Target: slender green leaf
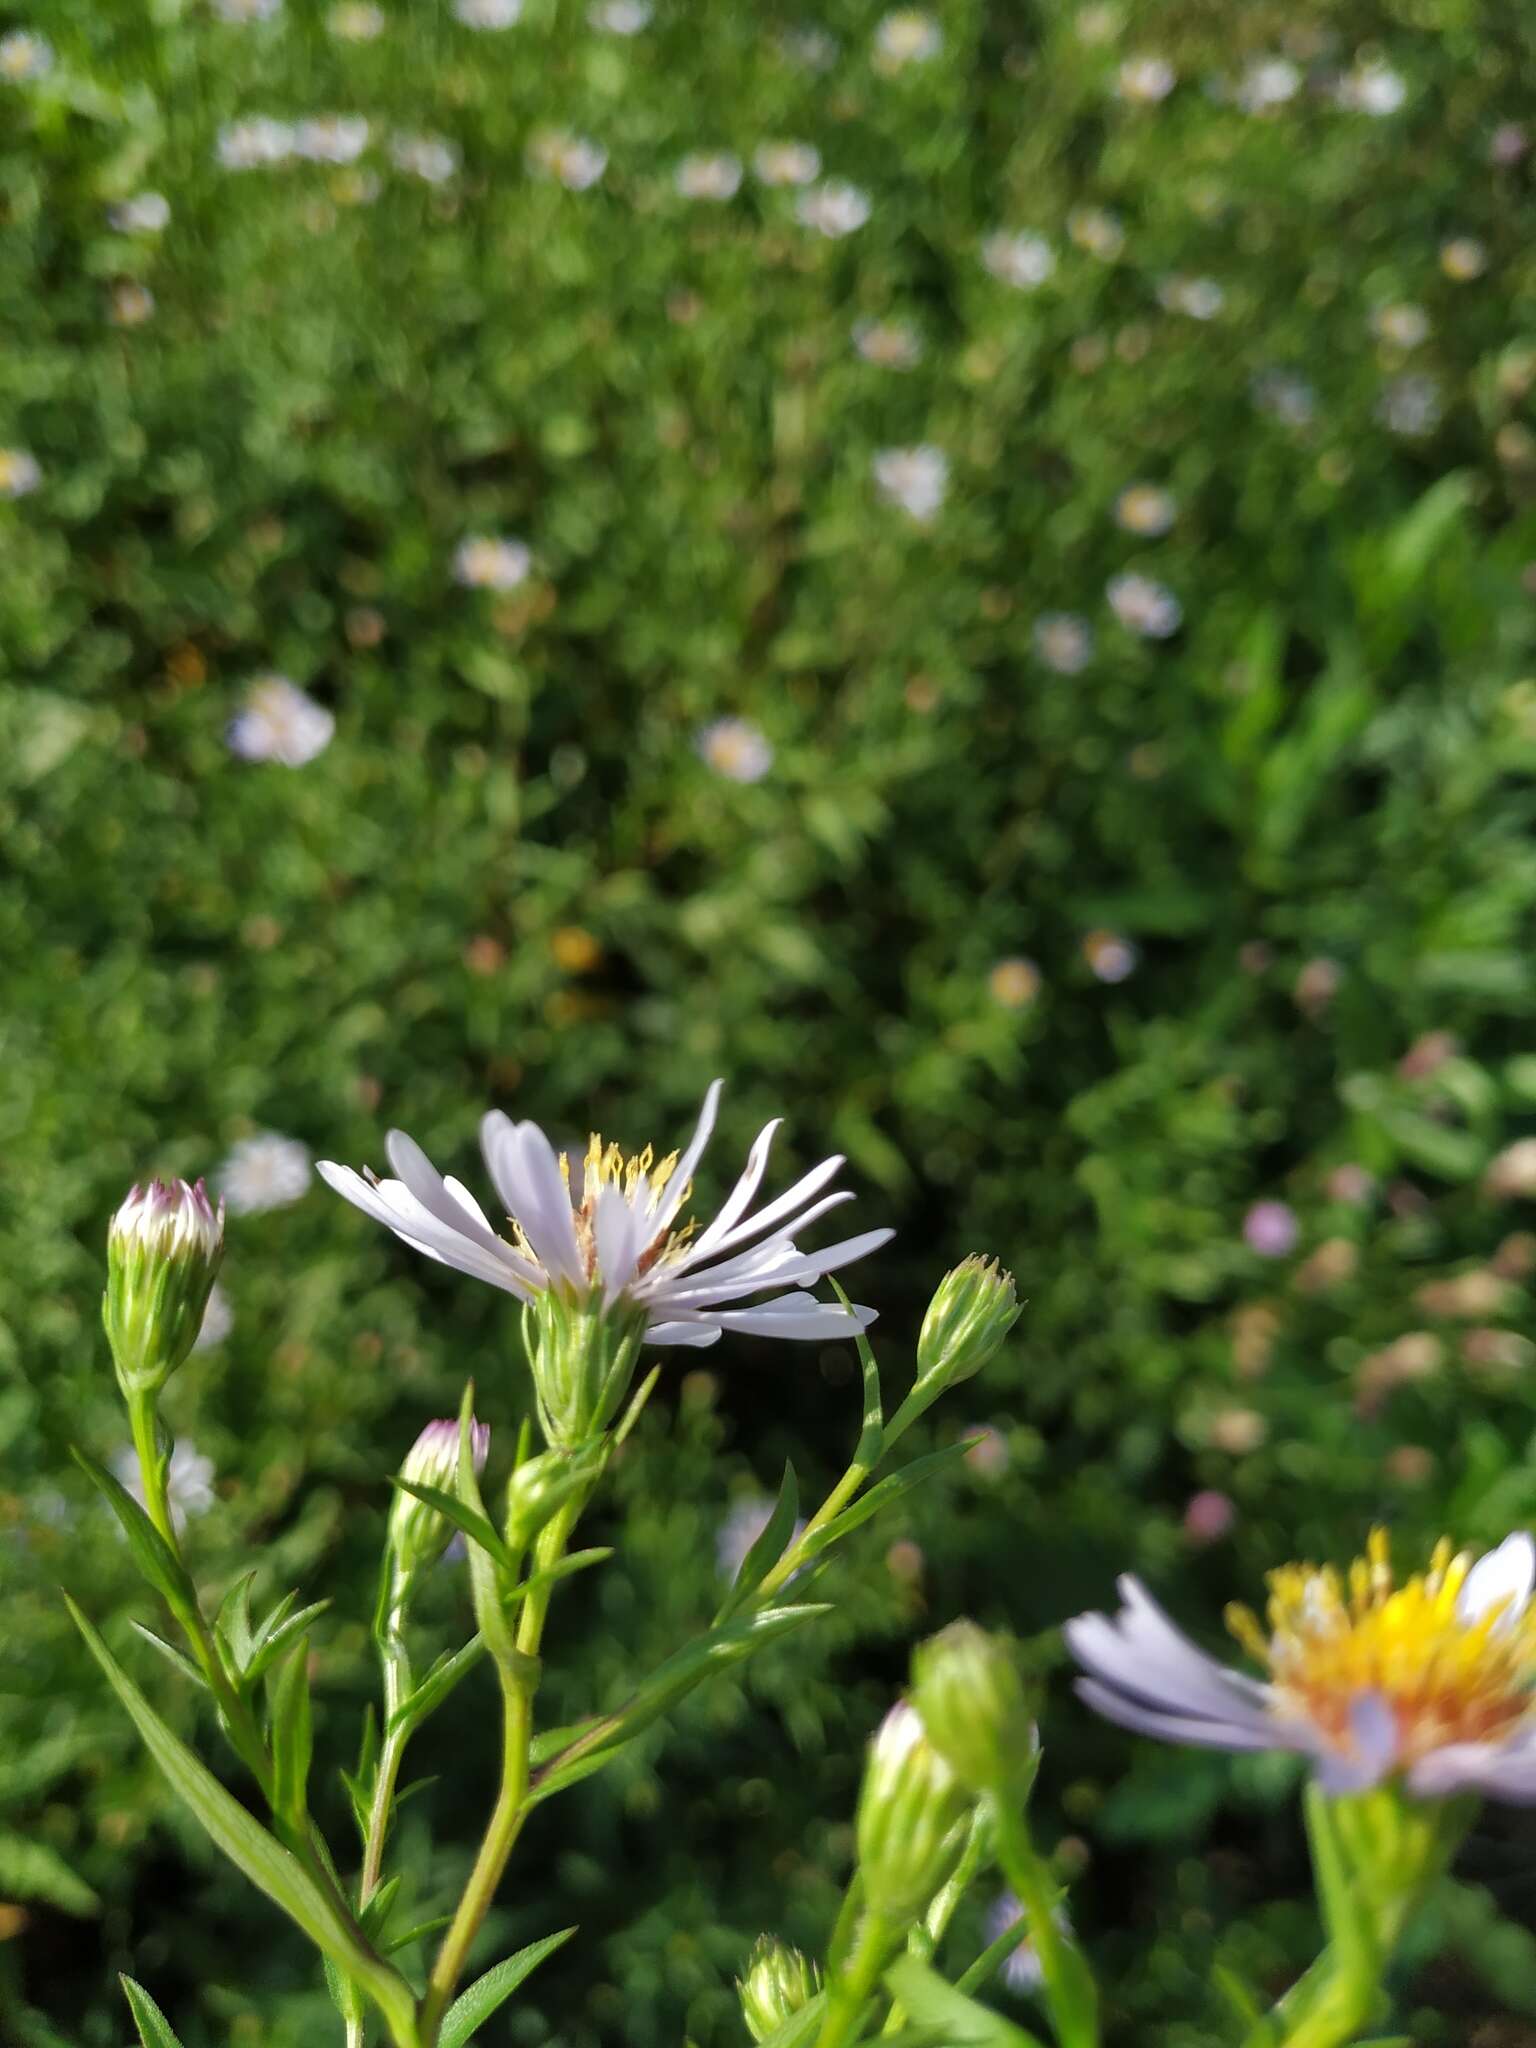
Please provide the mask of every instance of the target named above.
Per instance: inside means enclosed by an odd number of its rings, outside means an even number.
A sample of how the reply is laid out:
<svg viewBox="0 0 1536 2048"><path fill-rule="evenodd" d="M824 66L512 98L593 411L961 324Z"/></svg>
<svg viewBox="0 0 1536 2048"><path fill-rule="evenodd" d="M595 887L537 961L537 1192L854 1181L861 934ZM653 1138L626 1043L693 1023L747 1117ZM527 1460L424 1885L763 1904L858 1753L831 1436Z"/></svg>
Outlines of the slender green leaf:
<svg viewBox="0 0 1536 2048"><path fill-rule="evenodd" d="M443 1515L472 1542L478 1545L506 1572L513 1572L516 1562L487 1516L466 1505L463 1501L443 1489L395 1476L393 1484Z"/></svg>
<svg viewBox="0 0 1536 2048"><path fill-rule="evenodd" d="M158 2005L146 1990L126 1974L120 1974L119 1980L130 2007L142 2048L181 2048L181 2044Z"/></svg>
<svg viewBox="0 0 1536 2048"><path fill-rule="evenodd" d="M483 1638L477 1633L457 1652L440 1656L398 1708L390 1723L391 1732L403 1726L416 1727L441 1703L485 1652Z"/></svg>
<svg viewBox="0 0 1536 2048"><path fill-rule="evenodd" d="M854 1465L871 1472L878 1464L884 1451L883 1401L877 1363L866 1331L861 1327L856 1330L854 1340L862 1371L864 1408L860 1434L854 1456ZM835 1277L829 1276L830 1284L840 1303L852 1315L853 1304Z"/></svg>
<svg viewBox="0 0 1536 2048"><path fill-rule="evenodd" d="M798 1548L797 1564L809 1563L869 1519L942 1470L959 1463L971 1448L969 1442L963 1440L920 1458L877 1483L823 1527L810 1533Z"/></svg>
<svg viewBox="0 0 1536 2048"><path fill-rule="evenodd" d="M308 1820L307 1787L312 1755L312 1720L308 1670L308 1639L299 1639L278 1667L272 1686L270 1741L274 1766L273 1809L280 1822L297 1835L302 1834Z"/></svg>
<svg viewBox="0 0 1536 2048"><path fill-rule="evenodd" d="M445 2016L439 2038L439 2048L464 2048L484 2022L494 2013L544 1959L563 1945L577 1931L573 1926L530 1945L488 1971L455 2000Z"/></svg>
<svg viewBox="0 0 1536 2048"><path fill-rule="evenodd" d="M798 1485L792 1462L786 1461L778 1496L765 1526L747 1551L727 1596L715 1617L717 1625L729 1620L745 1603L781 1556L793 1532L799 1505Z"/></svg>
<svg viewBox="0 0 1536 2048"><path fill-rule="evenodd" d="M535 1592L540 1592L557 1583L582 1571L607 1561L614 1554L612 1546L591 1548L568 1554L553 1565L532 1575L515 1589L514 1600L519 1604Z"/></svg>
<svg viewBox="0 0 1536 2048"><path fill-rule="evenodd" d="M661 1368L656 1365L642 1380L612 1435L611 1449L621 1448L637 1423L659 1379Z"/></svg>
<svg viewBox="0 0 1536 2048"><path fill-rule="evenodd" d="M215 1778L163 1722L114 1659L102 1638L72 1600L64 1595L71 1616L164 1775L219 1848L254 1885L274 1901L345 1974L357 1980L401 2032L413 2024L414 2000L405 1979L362 1944L350 1923L301 1862L270 1835Z"/></svg>
<svg viewBox="0 0 1536 2048"><path fill-rule="evenodd" d="M243 1674L246 1670L253 1650L253 1633L250 1612L250 1602L255 1574L254 1569L241 1576L225 1595L215 1619L214 1633L225 1653L225 1665L232 1673Z"/></svg>
<svg viewBox="0 0 1536 2048"><path fill-rule="evenodd" d="M207 1682L202 1673L177 1649L153 1631L135 1620L130 1620L130 1624L138 1635L150 1644L186 1678L200 1688L206 1689Z"/></svg>
<svg viewBox="0 0 1536 2048"><path fill-rule="evenodd" d="M358 1912L359 1923L367 1937L377 1945L399 1893L403 1879L402 1873L396 1873L383 1882Z"/></svg>
<svg viewBox="0 0 1536 2048"><path fill-rule="evenodd" d="M803 2048L814 2039L825 2011L826 1993L821 1991L764 2039L760 2048Z"/></svg>
<svg viewBox="0 0 1536 2048"><path fill-rule="evenodd" d="M256 1632L253 1651L245 1674L248 1685L256 1683L299 1636L310 1628L313 1624L333 1603L323 1599L293 1613L272 1626L269 1634L260 1629Z"/></svg>
<svg viewBox="0 0 1536 2048"><path fill-rule="evenodd" d="M381 1952L387 1955L393 1955L417 1942L424 1940L450 1925L454 1916L449 1912L415 1924L398 1934L389 1936L382 1945Z"/></svg>
<svg viewBox="0 0 1536 2048"><path fill-rule="evenodd" d="M1043 2048L1038 2037L966 1996L913 1956L904 1955L886 1973L886 1983L920 2030L932 2029L945 2048Z"/></svg>
<svg viewBox="0 0 1536 2048"><path fill-rule="evenodd" d="M134 1559L144 1577L161 1593L178 1622L191 1633L196 1621L196 1595L183 1566L142 1507L110 1471L81 1449L75 1446L73 1456L113 1509L129 1540Z"/></svg>
<svg viewBox="0 0 1536 2048"><path fill-rule="evenodd" d="M0 1830L0 1895L9 1900L30 1900L53 1906L59 1910L83 1918L97 1913L100 1902L92 1889L51 1846L5 1829Z"/></svg>

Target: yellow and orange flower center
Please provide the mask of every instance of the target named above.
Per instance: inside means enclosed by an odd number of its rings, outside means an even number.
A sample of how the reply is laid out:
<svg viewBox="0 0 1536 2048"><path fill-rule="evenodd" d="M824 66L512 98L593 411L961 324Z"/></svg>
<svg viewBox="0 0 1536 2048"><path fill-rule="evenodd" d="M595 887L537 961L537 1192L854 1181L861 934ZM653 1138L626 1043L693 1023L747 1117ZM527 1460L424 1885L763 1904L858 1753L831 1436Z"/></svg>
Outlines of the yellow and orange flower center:
<svg viewBox="0 0 1536 2048"><path fill-rule="evenodd" d="M572 1198L574 1224L578 1247L589 1279L596 1276L598 1265L595 1225L598 1196L605 1185L620 1187L627 1198L634 1205L643 1179L649 1192L639 1196L643 1214L656 1212L678 1164L679 1154L675 1151L656 1161L651 1146L636 1154L626 1155L617 1143L604 1144L600 1134L592 1132L583 1165L579 1200L573 1187L570 1155L561 1155L561 1175ZM696 1225L691 1221L681 1227L656 1234L641 1251L635 1277L646 1275L659 1261L677 1256L691 1239ZM521 1250L533 1256L514 1220L514 1226Z"/></svg>
<svg viewBox="0 0 1536 2048"><path fill-rule="evenodd" d="M1375 1530L1365 1555L1342 1573L1335 1568L1293 1564L1269 1575L1268 1632L1245 1606L1228 1609L1227 1624L1242 1645L1267 1668L1277 1693L1276 1712L1308 1721L1332 1747L1348 1753L1353 1745L1351 1710L1362 1694L1377 1694L1391 1706L1397 1722L1398 1768L1450 1743L1501 1740L1536 1709L1536 1602L1515 1613L1509 1599L1498 1601L1471 1619L1458 1612L1459 1597L1475 1558L1441 1539L1427 1571L1397 1583L1384 1530Z"/></svg>

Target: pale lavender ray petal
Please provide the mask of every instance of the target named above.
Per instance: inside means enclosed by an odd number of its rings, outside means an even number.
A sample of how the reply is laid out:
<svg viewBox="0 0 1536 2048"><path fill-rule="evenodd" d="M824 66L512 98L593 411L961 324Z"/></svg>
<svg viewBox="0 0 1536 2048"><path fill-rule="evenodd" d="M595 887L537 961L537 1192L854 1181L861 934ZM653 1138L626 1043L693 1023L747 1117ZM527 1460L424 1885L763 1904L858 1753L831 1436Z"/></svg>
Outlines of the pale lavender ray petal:
<svg viewBox="0 0 1536 2048"><path fill-rule="evenodd" d="M628 1201L622 1188L613 1182L607 1182L599 1189L595 1208L594 1225L599 1277L602 1281L605 1305L610 1305L631 1281L641 1251L650 1234L647 1222Z"/></svg>
<svg viewBox="0 0 1536 2048"><path fill-rule="evenodd" d="M531 1289L541 1287L545 1282L545 1276L541 1269L523 1257L497 1233L477 1199L463 1183L451 1176L444 1176L443 1185L448 1192L495 1241L501 1258Z"/></svg>
<svg viewBox="0 0 1536 2048"><path fill-rule="evenodd" d="M1229 1723L1183 1716L1145 1705L1089 1677L1075 1681L1076 1694L1103 1717L1133 1731L1173 1742L1232 1751L1248 1751L1300 1747L1278 1724L1260 1728L1236 1722Z"/></svg>
<svg viewBox="0 0 1536 2048"><path fill-rule="evenodd" d="M712 1324L698 1324L670 1321L649 1325L645 1332L645 1342L660 1346L704 1348L718 1342L721 1334L720 1327Z"/></svg>
<svg viewBox="0 0 1536 2048"><path fill-rule="evenodd" d="M386 1137L386 1151L392 1166L417 1202L447 1228L458 1232L499 1259L507 1248L482 1218L477 1222L447 1190L443 1179L420 1146L403 1131L391 1130Z"/></svg>
<svg viewBox="0 0 1536 2048"><path fill-rule="evenodd" d="M716 1319L722 1327L740 1333L782 1337L802 1341L852 1336L876 1320L877 1311L855 1303L851 1314L839 1305L819 1303L812 1296L790 1295L744 1310L720 1312Z"/></svg>
<svg viewBox="0 0 1536 2048"><path fill-rule="evenodd" d="M1400 1745L1398 1718L1389 1700L1377 1690L1357 1694L1349 1709L1351 1748L1345 1751L1319 1744L1316 1750L1316 1777L1323 1790L1332 1795L1366 1790L1380 1783L1395 1766Z"/></svg>
<svg viewBox="0 0 1536 2048"><path fill-rule="evenodd" d="M1449 1744L1424 1756L1406 1773L1409 1790L1420 1797L1441 1798L1472 1790L1511 1804L1536 1804L1536 1731L1524 1729L1502 1743L1494 1742Z"/></svg>
<svg viewBox="0 0 1536 2048"><path fill-rule="evenodd" d="M651 1234L658 1236L670 1226L686 1196L689 1184L713 1132L723 1082L717 1078L708 1086L695 1131L668 1184L651 1223Z"/></svg>
<svg viewBox="0 0 1536 2048"><path fill-rule="evenodd" d="M1116 1585L1128 1612L1122 1618L1122 1630L1165 1656L1175 1658L1193 1676L1195 1669L1218 1679L1223 1687L1253 1702L1267 1703L1272 1695L1268 1685L1202 1652L1171 1620L1134 1574L1123 1574Z"/></svg>
<svg viewBox="0 0 1536 2048"><path fill-rule="evenodd" d="M492 1110L481 1118L479 1133L483 1157L503 1210L508 1217L515 1217L526 1204L527 1192L519 1176L519 1149L515 1135L515 1127L504 1111Z"/></svg>
<svg viewBox="0 0 1536 2048"><path fill-rule="evenodd" d="M684 1257L670 1263L666 1271L701 1287L718 1275L730 1276L738 1269L746 1270L751 1261L774 1258L804 1257L794 1239L825 1213L857 1198L850 1189L832 1193L814 1202L801 1213L783 1218L763 1240L732 1253L730 1245L719 1245L703 1259L696 1256L698 1247L690 1247Z"/></svg>
<svg viewBox="0 0 1536 2048"><path fill-rule="evenodd" d="M1496 1632L1514 1625L1529 1603L1536 1580L1536 1546L1528 1533L1517 1532L1475 1562L1462 1586L1457 1601L1457 1618L1465 1624L1474 1624L1492 1608L1503 1602L1503 1610L1494 1626Z"/></svg>
<svg viewBox="0 0 1536 2048"><path fill-rule="evenodd" d="M782 1195L763 1209L732 1228L718 1234L713 1223L702 1235L680 1264L697 1264L703 1258L764 1236L768 1230L809 1202L835 1175L843 1163L843 1155L835 1155L811 1170Z"/></svg>
<svg viewBox="0 0 1536 2048"><path fill-rule="evenodd" d="M896 1235L892 1228L883 1227L859 1234L828 1247L802 1253L797 1264L783 1272L782 1277L787 1280L813 1280L849 1264L886 1244Z"/></svg>
<svg viewBox="0 0 1536 2048"><path fill-rule="evenodd" d="M402 1181L389 1180L371 1186L350 1168L328 1161L317 1163L317 1170L329 1186L416 1251L525 1299L529 1292L512 1267L510 1253L506 1262L482 1249L466 1235L436 1218L413 1197Z"/></svg>
<svg viewBox="0 0 1536 2048"><path fill-rule="evenodd" d="M1268 1694L1207 1657L1169 1624L1166 1637L1154 1636L1126 1610L1112 1620L1101 1614L1084 1614L1065 1624L1063 1636L1075 1659L1094 1676L1149 1703L1179 1714L1206 1714L1258 1723L1268 1719Z"/></svg>
<svg viewBox="0 0 1536 2048"><path fill-rule="evenodd" d="M554 1150L544 1132L530 1121L513 1127L516 1146L517 1180L525 1195L526 1208L515 1215L539 1259L553 1277L582 1287L587 1280L576 1237L571 1200Z"/></svg>
<svg viewBox="0 0 1536 2048"><path fill-rule="evenodd" d="M750 1148L747 1163L731 1192L693 1247L696 1253L702 1248L706 1256L717 1241L729 1231L750 1204L762 1179L775 1135L784 1120L776 1117L763 1127Z"/></svg>

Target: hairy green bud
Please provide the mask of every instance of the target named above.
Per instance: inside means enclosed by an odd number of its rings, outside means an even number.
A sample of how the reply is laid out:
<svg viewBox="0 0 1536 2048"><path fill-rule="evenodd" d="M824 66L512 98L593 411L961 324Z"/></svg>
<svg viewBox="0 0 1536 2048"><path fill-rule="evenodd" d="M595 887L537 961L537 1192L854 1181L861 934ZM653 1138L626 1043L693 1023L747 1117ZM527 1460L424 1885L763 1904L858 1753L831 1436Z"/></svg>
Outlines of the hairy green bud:
<svg viewBox="0 0 1536 2048"><path fill-rule="evenodd" d="M145 1188L134 1187L113 1217L108 1233L108 1282L103 1301L103 1321L124 1396L154 1394L187 1357L196 1341L223 1253L224 1203L212 1207L203 1182L154 1181Z"/></svg>
<svg viewBox="0 0 1536 2048"><path fill-rule="evenodd" d="M629 1393L648 1317L645 1309L621 1298L605 1306L600 1288L581 1299L552 1286L538 1292L523 1310L523 1336L535 1388L541 1427L550 1446L567 1450L589 1443L613 1422Z"/></svg>
<svg viewBox="0 0 1536 2048"><path fill-rule="evenodd" d="M971 1792L991 1791L1018 1798L1026 1793L1035 1773L1038 1756L1038 1736L1016 1666L1004 1643L966 1619L951 1624L914 1652L912 1696L932 1744Z"/></svg>
<svg viewBox="0 0 1536 2048"><path fill-rule="evenodd" d="M799 1951L766 1934L754 1946L745 1976L736 1985L744 2022L755 2044L766 2040L812 2000L820 1990L820 1974L814 1965Z"/></svg>
<svg viewBox="0 0 1536 2048"><path fill-rule="evenodd" d="M441 1512L404 1490L398 1491L390 1515L388 1542L400 1572L409 1575L439 1560L451 1539L453 1527ZM460 1441L459 1422L454 1419L438 1419L426 1424L406 1457L398 1476L414 1484L430 1486L447 1493L455 1493ZM490 1425L471 1422L471 1447L475 1472L484 1470L490 1443Z"/></svg>
<svg viewBox="0 0 1536 2048"><path fill-rule="evenodd" d="M972 1254L943 1278L927 1310L918 1341L918 1379L939 1380L946 1386L960 1383L978 1373L997 1351L1021 1312L1012 1275L1002 1270L996 1260Z"/></svg>
<svg viewBox="0 0 1536 2048"><path fill-rule="evenodd" d="M565 1503L592 1483L601 1465L601 1451L596 1444L581 1452L552 1450L524 1460L514 1471L508 1483L504 1537L509 1549L517 1554L527 1549L541 1530Z"/></svg>
<svg viewBox="0 0 1536 2048"><path fill-rule="evenodd" d="M904 1701L890 1711L870 1746L856 1817L856 1841L865 1897L871 1910L894 1922L916 1921L951 1874L963 1847L965 1820L973 1803L959 1777L929 1739L919 1712Z"/></svg>

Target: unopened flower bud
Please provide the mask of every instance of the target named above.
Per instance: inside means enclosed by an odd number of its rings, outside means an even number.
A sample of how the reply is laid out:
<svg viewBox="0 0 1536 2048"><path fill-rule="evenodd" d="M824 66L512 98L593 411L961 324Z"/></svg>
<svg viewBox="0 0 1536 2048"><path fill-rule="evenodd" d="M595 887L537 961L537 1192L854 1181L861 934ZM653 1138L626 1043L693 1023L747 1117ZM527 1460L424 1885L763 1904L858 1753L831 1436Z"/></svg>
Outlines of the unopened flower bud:
<svg viewBox="0 0 1536 2048"><path fill-rule="evenodd" d="M913 1700L932 1745L971 1792L998 1791L1020 1799L1032 1781L1038 1757L1038 1737L1016 1666L1005 1645L970 1621L953 1623L916 1650L913 1660Z"/></svg>
<svg viewBox="0 0 1536 2048"><path fill-rule="evenodd" d="M527 1549L539 1532L563 1505L595 1478L600 1461L595 1447L582 1454L553 1450L524 1460L512 1474L508 1484L504 1537L509 1549L517 1554Z"/></svg>
<svg viewBox="0 0 1536 2048"><path fill-rule="evenodd" d="M409 1574L437 1561L451 1540L452 1528L445 1515L404 1489L398 1491L391 1511L388 1542L400 1570ZM400 1479L449 1493L456 1492L461 1427L456 1419L437 1419L425 1425L400 1468ZM477 1474L483 1470L489 1453L490 1425L471 1422L472 1461Z"/></svg>
<svg viewBox="0 0 1536 2048"><path fill-rule="evenodd" d="M223 1253L224 1203L212 1207L203 1182L154 1181L145 1188L135 1186L112 1219L108 1239L108 1283L103 1302L103 1320L123 1393L155 1392L184 1360L195 1344Z"/></svg>
<svg viewBox="0 0 1536 2048"><path fill-rule="evenodd" d="M1021 1312L1012 1276L1000 1268L996 1260L973 1254L944 1276L925 1315L918 1343L918 1374L920 1379L941 1378L945 1385L957 1384L978 1374L996 1352Z"/></svg>
<svg viewBox="0 0 1536 2048"><path fill-rule="evenodd" d="M553 1287L539 1291L523 1312L523 1333L545 1438L554 1447L569 1449L588 1443L603 1432L618 1414L630 1389L648 1316L645 1310L622 1298L605 1306L599 1289L585 1301Z"/></svg>
<svg viewBox="0 0 1536 2048"><path fill-rule="evenodd" d="M916 1921L951 1874L963 1846L963 1823L971 1801L951 1766L930 1741L917 1709L903 1702L890 1711L871 1744L856 1816L856 1840L865 1896L871 1910L895 1922Z"/></svg>
<svg viewBox="0 0 1536 2048"><path fill-rule="evenodd" d="M764 2042L813 1999L820 1989L819 1971L801 1952L765 1934L755 1943L746 1974L736 1985L743 2018L754 2043Z"/></svg>

